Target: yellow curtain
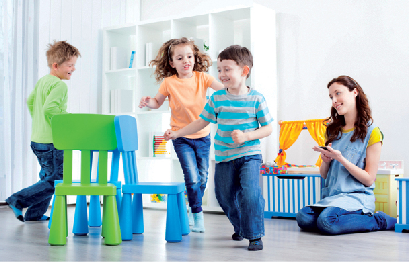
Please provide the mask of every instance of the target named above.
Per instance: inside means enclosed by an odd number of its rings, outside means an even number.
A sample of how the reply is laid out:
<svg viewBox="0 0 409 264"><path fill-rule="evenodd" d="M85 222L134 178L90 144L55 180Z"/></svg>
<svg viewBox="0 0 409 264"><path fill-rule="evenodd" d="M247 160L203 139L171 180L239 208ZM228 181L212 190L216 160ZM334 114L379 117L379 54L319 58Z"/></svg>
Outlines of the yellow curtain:
<svg viewBox="0 0 409 264"><path fill-rule="evenodd" d="M305 121L283 121L280 125L280 139L279 137L280 145L280 149L277 157L275 161L276 161L277 165L281 166L285 164L286 154L285 150L286 150L293 145L292 144L296 141L300 134L303 128L304 122Z"/></svg>
<svg viewBox="0 0 409 264"><path fill-rule="evenodd" d="M325 135L326 127L323 123L325 119L315 119L313 120L306 120L305 123L309 132L313 139L317 142L319 146L324 146L325 142ZM320 166L322 162L321 155L320 155L317 161L316 166Z"/></svg>

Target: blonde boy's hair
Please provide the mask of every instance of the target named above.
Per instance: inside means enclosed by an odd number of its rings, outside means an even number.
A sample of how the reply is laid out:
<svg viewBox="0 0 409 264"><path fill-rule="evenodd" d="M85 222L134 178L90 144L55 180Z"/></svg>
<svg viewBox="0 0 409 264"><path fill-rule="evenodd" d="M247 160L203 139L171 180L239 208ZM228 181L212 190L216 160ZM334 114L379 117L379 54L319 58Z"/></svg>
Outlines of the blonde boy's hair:
<svg viewBox="0 0 409 264"><path fill-rule="evenodd" d="M55 40L53 44L48 44L48 49L46 53L48 67L50 67L51 68L53 63L58 63L56 64L60 65L66 61L71 59L73 57L80 57L81 55L78 49L65 41L58 41L57 43Z"/></svg>

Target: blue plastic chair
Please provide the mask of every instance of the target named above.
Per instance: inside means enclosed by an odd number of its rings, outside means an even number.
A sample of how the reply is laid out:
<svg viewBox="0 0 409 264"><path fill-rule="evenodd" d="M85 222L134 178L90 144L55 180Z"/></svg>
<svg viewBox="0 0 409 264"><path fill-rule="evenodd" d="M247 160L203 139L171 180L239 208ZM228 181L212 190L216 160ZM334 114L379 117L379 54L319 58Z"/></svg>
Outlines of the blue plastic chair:
<svg viewBox="0 0 409 264"><path fill-rule="evenodd" d="M101 210L100 196L94 195L90 195L89 214L89 220L87 213L87 203L86 196L82 195L78 195L76 199L76 207L74 217L74 222L72 232L74 235L81 236L86 235L90 232L88 226L93 227L99 227L102 225ZM117 188L117 196L116 194L117 207L119 213L122 198L121 191L122 182L118 180L118 174L120 153L117 149L112 151L111 172L109 183L114 184ZM48 227L49 229L51 227L53 211L54 211L55 195L54 196L50 216ZM58 184L64 182L61 180L57 180L53 183L55 187ZM91 151L91 169L92 167L93 157L92 153L97 151ZM97 183L99 179L99 170L98 172L96 181L93 181L93 183ZM79 181L72 181L75 183L79 183ZM91 171L90 173L90 179L91 177ZM88 222L88 225L84 224Z"/></svg>
<svg viewBox="0 0 409 264"><path fill-rule="evenodd" d="M115 126L117 141L117 148L122 154L125 183L122 187L123 197L120 212L120 218L121 234L122 240L132 240L132 233L140 234L144 232L142 194L151 194L160 193L168 195L167 204L167 214L165 240L169 242L180 242L183 235L188 235L190 231L184 195L185 186L184 182L139 182L135 156L135 152L138 148L138 139L136 119L131 116L124 115L115 117ZM131 195L134 194L133 201Z"/></svg>

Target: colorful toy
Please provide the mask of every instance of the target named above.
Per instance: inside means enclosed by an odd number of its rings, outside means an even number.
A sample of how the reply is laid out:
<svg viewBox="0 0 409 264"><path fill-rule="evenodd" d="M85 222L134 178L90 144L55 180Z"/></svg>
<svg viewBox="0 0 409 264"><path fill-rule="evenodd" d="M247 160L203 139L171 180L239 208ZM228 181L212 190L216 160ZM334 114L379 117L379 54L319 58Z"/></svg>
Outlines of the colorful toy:
<svg viewBox="0 0 409 264"><path fill-rule="evenodd" d="M325 119L312 119L314 120L296 121L280 121L280 149L274 164L263 164L260 169L260 172L263 176L263 191L266 202L265 207L264 217L269 218L273 216L288 217L295 217L297 212L304 207L315 203L321 199L321 190L324 185L324 179L320 176L318 168L322 161L320 156L316 165L298 165L286 163L286 151L295 142L303 129L307 129L314 140L322 147L325 143Z"/></svg>
<svg viewBox="0 0 409 264"><path fill-rule="evenodd" d="M154 203L158 203L165 202L166 200L166 194L152 194L150 195L151 199L151 202Z"/></svg>
<svg viewBox="0 0 409 264"><path fill-rule="evenodd" d="M326 124L328 119L310 119L312 120L298 121L279 121L280 129L280 134L279 139L280 147L278 155L275 161L279 167L288 163L285 162L286 156L286 150L293 145L293 144L298 138L300 134L303 129L308 129L309 132L313 139L317 142L319 146L323 146L325 143L325 138ZM320 167L321 161L322 163L321 157L319 157L316 165Z"/></svg>

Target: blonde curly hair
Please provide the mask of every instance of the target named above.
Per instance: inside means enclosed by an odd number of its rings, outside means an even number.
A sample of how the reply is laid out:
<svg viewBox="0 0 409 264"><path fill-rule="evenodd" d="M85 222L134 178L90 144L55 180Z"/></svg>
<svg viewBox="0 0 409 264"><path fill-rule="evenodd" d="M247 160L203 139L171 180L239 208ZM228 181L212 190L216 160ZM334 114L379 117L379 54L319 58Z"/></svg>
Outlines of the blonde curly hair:
<svg viewBox="0 0 409 264"><path fill-rule="evenodd" d="M181 45L188 45L191 47L195 57L195 63L193 71L202 72L207 72L209 68L212 64L211 58L206 54L200 51L196 44L191 40L187 39L185 36L180 39L172 39L164 43L159 50L158 54L155 59L150 62L149 66L157 66L154 73L156 81L159 82L165 78L177 74L176 69L171 67L169 61L172 61L173 52L176 46Z"/></svg>

